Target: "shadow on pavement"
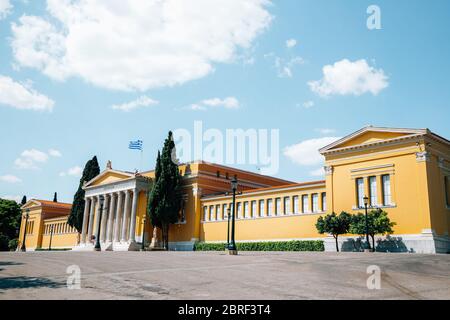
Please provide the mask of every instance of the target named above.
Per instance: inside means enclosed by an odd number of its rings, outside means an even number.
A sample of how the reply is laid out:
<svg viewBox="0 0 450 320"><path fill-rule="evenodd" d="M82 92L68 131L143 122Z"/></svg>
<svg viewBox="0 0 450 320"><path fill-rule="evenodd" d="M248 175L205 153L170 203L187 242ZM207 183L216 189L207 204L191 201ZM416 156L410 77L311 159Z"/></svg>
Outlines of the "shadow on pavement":
<svg viewBox="0 0 450 320"><path fill-rule="evenodd" d="M3 266L11 266L18 265L22 265L24 264L19 262L5 261L0 261L0 266L0 271L4 270L4 268L1 268Z"/></svg>
<svg viewBox="0 0 450 320"><path fill-rule="evenodd" d="M34 288L40 288L44 287L51 288L57 288L65 286L66 284L62 282L57 282L46 278L42 278L30 277L20 276L22 277L12 277L0 278L0 292L3 290L13 289Z"/></svg>

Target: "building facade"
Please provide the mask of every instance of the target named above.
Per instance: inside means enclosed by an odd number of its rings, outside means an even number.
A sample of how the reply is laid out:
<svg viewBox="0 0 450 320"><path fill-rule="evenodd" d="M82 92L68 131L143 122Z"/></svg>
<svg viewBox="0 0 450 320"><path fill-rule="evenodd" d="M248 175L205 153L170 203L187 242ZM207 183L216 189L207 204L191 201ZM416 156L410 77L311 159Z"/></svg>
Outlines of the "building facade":
<svg viewBox="0 0 450 320"><path fill-rule="evenodd" d="M426 129L377 128L369 126L347 136L321 149L321 153L325 158L325 180L302 183L296 183L211 163L197 162L181 165L180 169L183 179L183 204L178 223L171 226L169 234L169 247L174 250L192 250L195 241L216 242L226 242L228 217L232 203L230 192L230 181L236 176L239 182L239 193L236 197L236 241L271 241L324 239L326 251L335 251L334 238L316 233L315 223L320 216L328 213L345 211L354 214L362 211L364 195L368 197L372 208L380 208L388 212L390 220L396 222L393 235L377 237L377 250L390 251L428 253L445 253L450 251L450 142ZM79 239L67 237L66 246L78 250L93 250L94 238L99 231L102 250L138 250L144 238L145 246L158 239L158 231L152 227L146 218L147 196L154 175L153 171L138 173L113 170L110 162L104 172L85 184L86 198L83 229ZM341 236L340 245L343 250L354 250L355 236ZM100 216L100 198L104 198L104 207Z"/></svg>

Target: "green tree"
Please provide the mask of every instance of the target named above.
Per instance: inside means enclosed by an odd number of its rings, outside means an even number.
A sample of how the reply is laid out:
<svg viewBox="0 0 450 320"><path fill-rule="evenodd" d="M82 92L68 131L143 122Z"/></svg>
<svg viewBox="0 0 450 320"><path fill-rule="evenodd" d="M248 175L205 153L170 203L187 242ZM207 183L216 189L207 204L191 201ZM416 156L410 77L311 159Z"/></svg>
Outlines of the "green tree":
<svg viewBox="0 0 450 320"><path fill-rule="evenodd" d="M176 160L175 145L172 132L169 132L167 139L165 140L162 152L158 154L155 170L155 177L150 194L148 210L149 217L153 225L161 228L162 234L163 247L168 251L169 233L170 224L178 222L179 212L181 208L181 195L180 188L181 178Z"/></svg>
<svg viewBox="0 0 450 320"><path fill-rule="evenodd" d="M9 250L9 244L11 240L17 239L21 220L21 212L20 205L15 201L3 199L0 199L0 251Z"/></svg>
<svg viewBox="0 0 450 320"><path fill-rule="evenodd" d="M24 195L21 201L21 205L23 206L27 201L27 199L26 195Z"/></svg>
<svg viewBox="0 0 450 320"><path fill-rule="evenodd" d="M396 224L395 222L391 222L388 216L388 213L380 209L376 209L368 212L367 221L368 229L368 233L372 240L372 247L375 251L375 235L382 235L389 234L393 233L393 228ZM364 213L359 213L352 216L352 218L349 230L350 233L359 235L364 236L366 233L366 221Z"/></svg>
<svg viewBox="0 0 450 320"><path fill-rule="evenodd" d="M157 211L158 209L158 205L160 201L160 185L155 183L160 179L161 173L161 158L160 151L158 151L155 169L155 176L151 184L152 184L150 190L148 201L148 213L151 224L155 227L161 228L161 223L158 217Z"/></svg>
<svg viewBox="0 0 450 320"><path fill-rule="evenodd" d="M58 202L57 199L57 192L55 192L54 195L53 202Z"/></svg>
<svg viewBox="0 0 450 320"><path fill-rule="evenodd" d="M84 183L90 181L100 173L100 170L96 155L92 159L87 162L84 168L82 176L80 180L79 186L74 198L70 214L68 218L68 224L76 229L80 234L82 230L83 220L85 201L85 192L82 187L83 187Z"/></svg>
<svg viewBox="0 0 450 320"><path fill-rule="evenodd" d="M336 244L336 249L339 253L338 237L339 235L348 233L350 225L351 219L351 215L344 211L339 215L334 213L321 217L317 220L316 227L319 233L322 234L327 233L332 234L335 240Z"/></svg>

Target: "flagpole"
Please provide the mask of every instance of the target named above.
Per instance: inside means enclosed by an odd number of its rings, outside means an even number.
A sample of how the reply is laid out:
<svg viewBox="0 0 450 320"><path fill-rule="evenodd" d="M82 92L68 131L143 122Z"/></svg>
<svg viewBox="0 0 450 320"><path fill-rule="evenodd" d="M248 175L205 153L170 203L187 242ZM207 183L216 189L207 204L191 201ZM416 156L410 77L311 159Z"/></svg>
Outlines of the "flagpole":
<svg viewBox="0 0 450 320"><path fill-rule="evenodd" d="M140 153L141 153L140 159L140 163L139 172L142 172L142 168L143 156L143 148L142 148Z"/></svg>

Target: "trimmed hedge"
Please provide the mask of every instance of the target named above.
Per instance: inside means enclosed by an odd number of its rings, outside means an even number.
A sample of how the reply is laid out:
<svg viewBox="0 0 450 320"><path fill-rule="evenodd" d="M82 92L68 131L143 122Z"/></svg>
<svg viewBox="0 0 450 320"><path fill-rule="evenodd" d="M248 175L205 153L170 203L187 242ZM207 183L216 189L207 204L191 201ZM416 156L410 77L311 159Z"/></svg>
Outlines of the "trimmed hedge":
<svg viewBox="0 0 450 320"><path fill-rule="evenodd" d="M306 241L295 240L297 241L271 242L248 242L236 243L238 251L324 251L324 245L322 240L310 240ZM224 243L211 243L197 242L194 246L194 251L221 251L225 250L226 244Z"/></svg>

